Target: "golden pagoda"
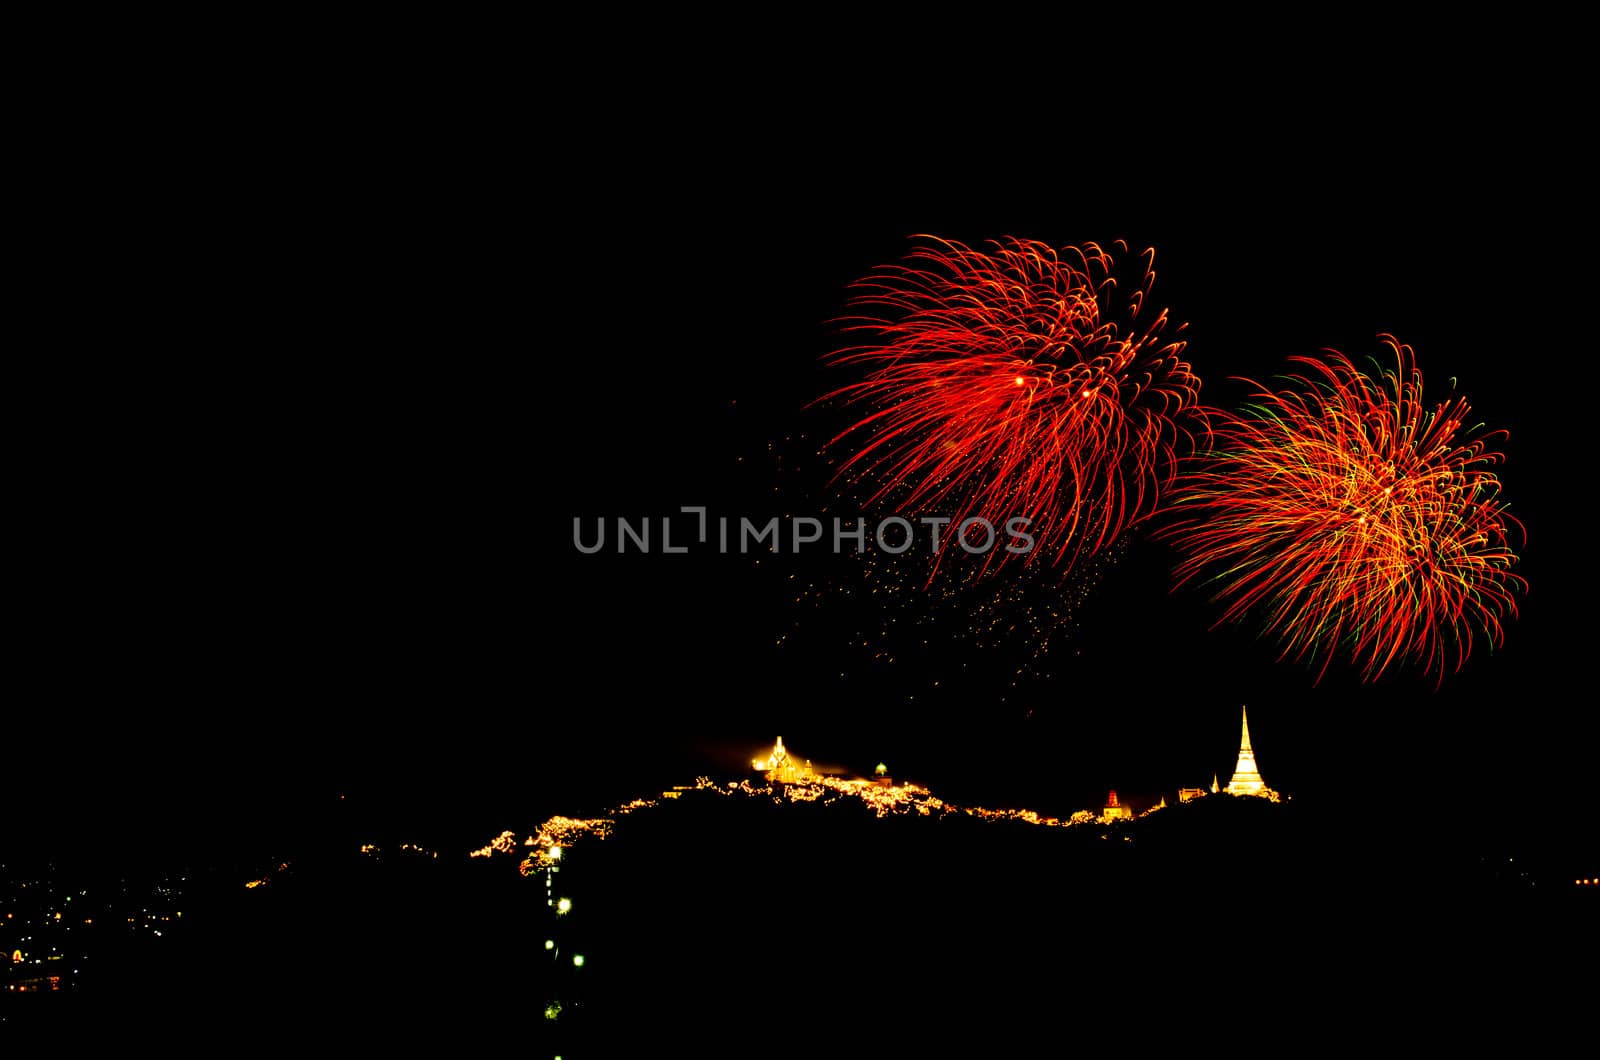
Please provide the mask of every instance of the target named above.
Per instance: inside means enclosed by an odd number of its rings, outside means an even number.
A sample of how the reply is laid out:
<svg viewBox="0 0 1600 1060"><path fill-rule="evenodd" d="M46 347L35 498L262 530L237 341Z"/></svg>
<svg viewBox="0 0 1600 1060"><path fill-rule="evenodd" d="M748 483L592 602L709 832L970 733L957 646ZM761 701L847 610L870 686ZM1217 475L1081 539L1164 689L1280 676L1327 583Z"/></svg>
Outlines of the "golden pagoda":
<svg viewBox="0 0 1600 1060"><path fill-rule="evenodd" d="M789 783L814 780L817 776L808 759L802 764L791 758L779 735L771 755L754 759L751 766L755 771L764 773L768 780Z"/></svg>
<svg viewBox="0 0 1600 1060"><path fill-rule="evenodd" d="M1234 774L1224 790L1231 795L1263 797L1278 801L1278 793L1267 787L1259 773L1252 747L1248 727L1247 713L1242 707L1242 723L1241 744Z"/></svg>

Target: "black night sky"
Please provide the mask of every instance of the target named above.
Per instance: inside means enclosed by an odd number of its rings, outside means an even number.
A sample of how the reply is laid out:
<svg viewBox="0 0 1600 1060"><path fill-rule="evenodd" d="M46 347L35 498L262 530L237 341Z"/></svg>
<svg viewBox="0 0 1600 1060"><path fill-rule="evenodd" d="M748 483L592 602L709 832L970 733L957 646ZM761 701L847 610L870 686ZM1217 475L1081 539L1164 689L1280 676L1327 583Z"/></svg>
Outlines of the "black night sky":
<svg viewBox="0 0 1600 1060"><path fill-rule="evenodd" d="M1580 507L1588 407L1588 207L1548 128L1499 129L1490 145L1464 120L1413 137L1398 114L1342 123L1332 138L1205 134L1149 157L1099 147L1096 165L1024 160L975 144L847 146L825 122L742 141L640 112L593 150L559 149L579 128L546 129L539 162L483 127L438 129L426 152L396 127L354 141L310 131L261 156L229 149L206 179L147 178L84 206L32 280L48 323L11 402L22 419L13 578L23 584L4 757L19 848L195 852L245 835L293 836L333 792L360 792L419 835L451 836L598 806L739 761L779 733L803 754L863 771L879 760L953 798L1061 812L1097 804L1107 788L1150 794L1227 775L1246 703L1263 772L1278 789L1344 809L1425 812L1428 832L1452 858L1530 846L1569 858L1594 807L1588 519ZM772 508L769 445L824 430L828 415L805 406L835 382L821 365L851 280L900 254L918 231L975 242L998 235L1156 247L1156 301L1188 324L1189 358L1214 405L1322 346L1365 355L1386 330L1414 346L1430 384L1456 376L1481 420L1510 430L1504 494L1529 531L1520 571L1533 586L1500 654L1479 653L1443 686L1405 671L1366 686L1337 663L1319 685L1248 628L1208 629L1214 611L1199 592L1170 592L1171 553L1139 531L1052 651L1050 675L1009 690L1010 662L952 641L892 667L870 665L848 647L846 625L796 609L788 577L828 577L833 558L577 554L572 519L660 517L693 503L730 516ZM940 168L947 154L988 172Z"/></svg>
<svg viewBox="0 0 1600 1060"><path fill-rule="evenodd" d="M676 1033L696 1056L750 1045L702 1034L722 1017L805 1026L889 1030L973 1016L990 1034L1114 995L1142 1022L1147 990L1234 1017L1276 1004L1410 1004L1418 968L1496 991L1577 956L1597 861L1592 536L1594 213L1573 75L1553 58L1518 71L1473 52L1401 85L1388 42L1364 44L1333 72L1305 57L1223 88L1221 55L1196 65L1190 86L1136 99L1152 61L1128 38L1125 70L1096 79L1063 56L1051 91L1033 95L992 61L965 67L911 50L917 70L878 72L835 104L812 95L823 66L767 95L757 60L705 66L669 46L643 68L590 56L556 32L505 65L484 59L454 82L427 52L395 51L396 78L315 80L286 60L228 94L174 72L95 96L36 153L47 186L13 206L43 233L21 252L9 379L10 683L0 734L0 940L16 955L0 978L14 1011L55 1020L121 1004L162 1031L252 1026L492 1032L570 1058L590 1031ZM832 489L818 446L843 420L815 400L847 379L827 364L854 280L903 255L918 232L976 244L997 237L1155 248L1154 305L1171 309L1208 406L1231 406L1302 353L1375 354L1381 332L1411 345L1435 401L1454 379L1488 429L1506 429L1503 497L1527 531L1517 571L1530 585L1503 645L1442 680L1399 666L1370 685L1341 660L1320 681L1248 625L1222 625L1203 591L1171 588L1175 553L1141 524L1085 579L1036 578L983 614L899 594L892 633L848 556L579 553L573 521L660 520L701 504L715 517L859 514ZM878 762L954 804L1071 815L1117 792L1139 809L1232 771L1243 704L1264 780L1291 800L1205 799L1136 820L1069 828L731 796L726 784L779 734L797 755L863 776ZM547 865L466 856L493 836L659 794L661 804ZM1264 953L1245 996L1228 973L1244 939ZM703 773L724 786L668 798ZM899 975L899 1010L876 988ZM993 982L1009 966L1023 1000ZM1059 599L1071 617L1037 621Z"/></svg>

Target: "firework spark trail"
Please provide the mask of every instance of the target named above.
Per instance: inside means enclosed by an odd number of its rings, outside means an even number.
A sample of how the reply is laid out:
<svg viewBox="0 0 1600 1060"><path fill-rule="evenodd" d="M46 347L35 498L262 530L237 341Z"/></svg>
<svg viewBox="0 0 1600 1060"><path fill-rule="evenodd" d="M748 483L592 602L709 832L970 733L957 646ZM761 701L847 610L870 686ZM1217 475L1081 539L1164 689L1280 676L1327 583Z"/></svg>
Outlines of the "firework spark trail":
<svg viewBox="0 0 1600 1060"><path fill-rule="evenodd" d="M1175 571L1178 585L1204 580L1224 607L1219 624L1257 612L1281 645L1283 659L1319 661L1318 680L1336 655L1348 655L1369 682L1406 659L1439 676L1461 670L1478 636L1498 648L1526 582L1511 571L1522 526L1507 512L1493 468L1504 458L1493 446L1505 434L1466 426L1470 405L1458 394L1430 407L1422 400L1422 377L1411 348L1385 334L1389 363L1370 376L1343 354L1327 350L1324 358L1292 358L1306 370L1275 391L1263 386L1242 414L1212 411L1211 452L1183 474L1170 509L1178 520L1163 532L1186 556Z"/></svg>
<svg viewBox="0 0 1600 1060"><path fill-rule="evenodd" d="M853 303L863 314L843 320L844 331L866 341L832 355L835 363L865 372L863 377L821 399L866 408L868 412L830 442L858 446L839 468L841 477L859 472L872 481L868 506L890 499L897 512L932 506L949 512L953 530L968 518L984 518L998 529L1012 516L1026 516L1039 540L1032 554L1064 567L1105 547L1124 530L1152 514L1174 473L1177 448L1203 422L1198 409L1199 380L1181 358L1185 342L1162 340L1168 312L1143 313L1155 275L1152 250L1137 256L1131 291L1119 292L1113 254L1092 243L1057 250L1040 242L1007 238L982 251L929 236L923 240L901 265L883 267L858 283ZM985 554L985 566L1010 555L998 548Z"/></svg>

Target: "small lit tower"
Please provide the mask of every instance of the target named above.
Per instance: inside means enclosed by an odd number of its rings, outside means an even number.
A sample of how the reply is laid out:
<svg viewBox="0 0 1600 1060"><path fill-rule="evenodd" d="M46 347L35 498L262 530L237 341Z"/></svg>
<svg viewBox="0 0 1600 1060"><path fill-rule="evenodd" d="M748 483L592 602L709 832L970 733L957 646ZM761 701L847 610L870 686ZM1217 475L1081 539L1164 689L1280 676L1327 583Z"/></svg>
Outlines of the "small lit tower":
<svg viewBox="0 0 1600 1060"><path fill-rule="evenodd" d="M1232 795L1262 797L1277 800L1278 794L1266 786L1258 770L1249 734L1247 714L1242 707L1241 744L1234 774L1225 790Z"/></svg>
<svg viewBox="0 0 1600 1060"><path fill-rule="evenodd" d="M1242 707L1241 744L1234 773L1226 790L1231 795L1260 795L1266 787L1259 773L1251 744L1248 726L1247 714Z"/></svg>
<svg viewBox="0 0 1600 1060"><path fill-rule="evenodd" d="M752 760L752 768L756 771L764 773L768 780L783 783L815 780L816 775L808 759L803 765L798 763L789 755L780 735L770 755Z"/></svg>
<svg viewBox="0 0 1600 1060"><path fill-rule="evenodd" d="M1114 789L1109 792L1106 806L1102 810L1102 819L1106 820L1123 819L1132 819L1133 815L1130 808L1120 803L1117 794Z"/></svg>

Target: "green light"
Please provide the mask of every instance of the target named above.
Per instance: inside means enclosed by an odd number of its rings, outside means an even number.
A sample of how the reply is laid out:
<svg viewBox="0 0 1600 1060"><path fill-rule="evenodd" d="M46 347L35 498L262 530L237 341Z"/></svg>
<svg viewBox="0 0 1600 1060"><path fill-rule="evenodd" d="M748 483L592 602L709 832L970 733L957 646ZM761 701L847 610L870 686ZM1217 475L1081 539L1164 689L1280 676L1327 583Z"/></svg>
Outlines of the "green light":
<svg viewBox="0 0 1600 1060"><path fill-rule="evenodd" d="M573 956L572 961L574 967L583 967L585 963L585 957L581 954L577 954Z"/></svg>
<svg viewBox="0 0 1600 1060"><path fill-rule="evenodd" d="M547 951L554 949L555 945L554 940L548 939L544 942L544 947Z"/></svg>
<svg viewBox="0 0 1600 1060"><path fill-rule="evenodd" d="M570 898L562 897L557 904L557 910L558 914L565 914L569 912L572 907L572 903Z"/></svg>

